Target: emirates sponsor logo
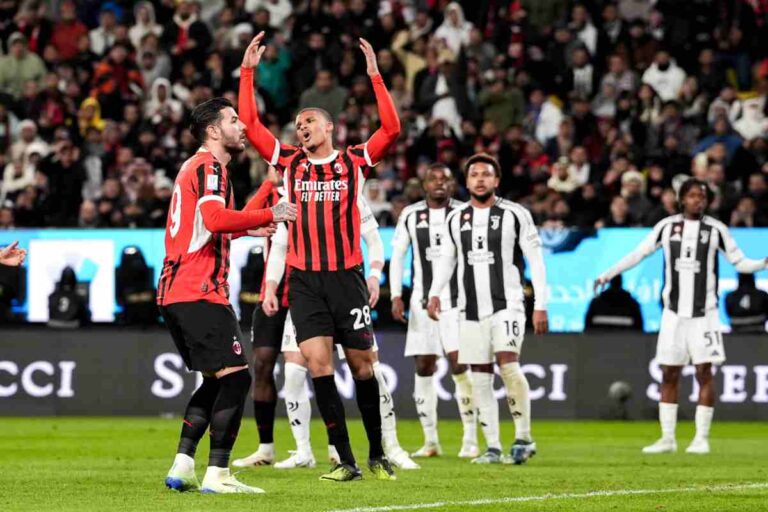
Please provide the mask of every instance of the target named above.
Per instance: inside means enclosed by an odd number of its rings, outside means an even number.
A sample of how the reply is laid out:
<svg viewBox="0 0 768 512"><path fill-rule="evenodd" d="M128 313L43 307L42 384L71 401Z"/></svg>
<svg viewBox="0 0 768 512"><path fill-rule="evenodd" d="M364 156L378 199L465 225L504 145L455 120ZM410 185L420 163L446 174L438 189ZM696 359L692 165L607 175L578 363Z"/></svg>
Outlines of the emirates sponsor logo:
<svg viewBox="0 0 768 512"><path fill-rule="evenodd" d="M339 180L329 181L325 181L305 180L297 179L294 183L294 191L299 192L309 192L332 191L344 191L348 190L348 182Z"/></svg>

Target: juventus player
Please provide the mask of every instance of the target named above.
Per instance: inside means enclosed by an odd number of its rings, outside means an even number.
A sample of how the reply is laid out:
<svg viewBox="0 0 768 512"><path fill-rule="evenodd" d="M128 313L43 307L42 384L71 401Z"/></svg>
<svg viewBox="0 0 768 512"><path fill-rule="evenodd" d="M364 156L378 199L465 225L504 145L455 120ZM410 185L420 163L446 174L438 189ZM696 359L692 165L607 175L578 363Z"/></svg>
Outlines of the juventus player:
<svg viewBox="0 0 768 512"><path fill-rule="evenodd" d="M695 365L697 381L700 387L698 404L695 414L696 435L685 452L697 454L709 453L709 434L715 399L712 365L724 363L725 355L718 313L718 291L717 251L721 251L739 273L752 273L765 269L768 260L748 260L737 246L728 229L723 223L705 214L712 193L705 183L696 179L689 179L680 187L679 197L682 213L668 217L659 222L645 240L635 249L598 278L595 283L595 291L599 290L615 276L631 268L662 247L665 259L663 298L663 311L657 345L656 360L662 367L663 374L659 412L662 436L659 440L643 449L643 453L649 454L673 452L677 450L675 435L678 405L678 385L683 366L691 362Z"/></svg>
<svg viewBox="0 0 768 512"><path fill-rule="evenodd" d="M429 295L428 314L437 322L442 308L442 290L448 285L458 261L458 305L460 316L459 347L459 363L471 365L473 395L488 448L484 454L471 462L481 464L505 462L523 463L536 452L536 446L531 437L529 385L519 363L526 322L523 293L523 276L518 265L521 253L527 258L531 271L535 297L533 320L535 334L545 334L548 328L546 305L546 278L540 239L530 213L518 204L496 197L495 193L501 174L498 162L489 155L480 153L470 157L465 164L466 182L472 200L447 214L444 236L445 241ZM494 360L498 365L506 390L508 404L515 424L516 437L508 457L502 457L499 433L498 403L492 386Z"/></svg>
<svg viewBox="0 0 768 512"><path fill-rule="evenodd" d="M179 352L188 368L202 372L204 381L191 397L185 412L177 454L165 482L170 489L185 491L200 488L195 474L194 457L198 443L210 425L210 444L209 463L202 485L202 492L223 493L257 493L263 490L243 484L231 475L228 467L229 457L239 429L245 400L251 381L240 341L242 337L237 319L228 299L229 250L231 238L247 234L268 235L275 231L273 226L266 230L249 231L272 223L295 219L296 212L292 205L280 204L270 209L255 209L260 193L241 211L233 210L234 194L226 166L232 155L244 150L243 126L230 102L222 98L215 98L196 107L191 114L193 135L201 144L200 150L184 163L176 178L171 205L168 213L165 240L166 254L158 287L157 302Z"/></svg>
<svg viewBox="0 0 768 512"><path fill-rule="evenodd" d="M320 479L335 481L357 480L362 477L350 447L344 411L335 383L332 354L334 338L343 346L356 384L356 395L369 443L368 467L377 479L394 480L394 473L382 447L378 383L374 374L373 335L367 289L361 270L360 221L357 198L363 181L386 153L400 132L400 125L396 110L378 70L375 52L366 40L359 40L376 97L381 125L366 143L336 151L333 145L333 123L329 114L318 108L303 109L296 117L296 133L301 146L281 144L259 120L253 94L253 68L258 65L265 48L262 44L263 32L255 37L247 49L241 70L240 110L247 127L246 135L261 155L284 174L288 202L298 206L297 221L289 226L287 264L291 267L289 305L302 355L307 359L315 390L317 402L327 428L330 441L338 451L341 463Z"/></svg>
<svg viewBox="0 0 768 512"><path fill-rule="evenodd" d="M427 170L423 185L427 199L404 208L401 214L392 243L393 251L390 263L390 283L393 317L403 323L405 307L402 297L403 264L408 248L413 247L413 283L405 351L405 357L415 357L416 368L414 397L426 444L412 455L416 457L433 457L441 454L437 425L437 392L434 380L437 358L445 353L448 359L456 389L456 398L463 425L464 435L459 457L474 458L478 456L476 424L470 375L467 366L458 363L459 312L457 308L458 286L456 274L452 276L450 286L445 288L441 298L446 307L437 323L430 319L426 312L427 294L431 286L442 243L447 243L441 239L446 215L462 204L451 199L454 183L450 170L444 164L433 164Z"/></svg>

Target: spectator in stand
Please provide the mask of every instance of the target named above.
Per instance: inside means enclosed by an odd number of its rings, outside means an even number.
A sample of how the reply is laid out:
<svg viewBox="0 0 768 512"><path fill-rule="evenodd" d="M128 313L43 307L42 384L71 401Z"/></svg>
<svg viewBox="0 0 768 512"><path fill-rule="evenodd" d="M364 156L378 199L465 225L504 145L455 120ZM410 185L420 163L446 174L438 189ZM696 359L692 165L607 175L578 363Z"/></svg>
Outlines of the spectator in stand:
<svg viewBox="0 0 768 512"><path fill-rule="evenodd" d="M302 93L298 108L301 109L312 107L321 108L330 113L335 121L343 109L348 96L348 92L345 88L335 84L332 72L326 69L318 71L316 76L314 86L308 89Z"/></svg>
<svg viewBox="0 0 768 512"><path fill-rule="evenodd" d="M102 5L99 17L99 26L93 29L89 32L90 50L101 58L106 52L116 41L115 32L118 20L117 15L115 11L117 7L114 3L110 2Z"/></svg>
<svg viewBox="0 0 768 512"><path fill-rule="evenodd" d="M646 186L645 177L639 171L631 170L622 174L621 179L621 195L626 201L629 212L629 216L639 222L643 221L651 211L652 205L646 196Z"/></svg>
<svg viewBox="0 0 768 512"><path fill-rule="evenodd" d="M611 202L609 213L607 217L597 222L595 227L599 228L604 227L632 227L636 226L636 222L629 212L629 206L626 199L621 196L614 196Z"/></svg>
<svg viewBox="0 0 768 512"><path fill-rule="evenodd" d="M473 27L472 23L466 20L464 16L464 12L461 6L458 2L451 2L445 8L445 17L443 22L434 33L436 39L444 41L448 49L452 51L454 55L458 55L462 48L470 43L470 33Z"/></svg>
<svg viewBox="0 0 768 512"><path fill-rule="evenodd" d="M579 186L578 180L575 176L571 174L569 161L566 157L562 157L553 164L551 172L552 176L548 180L547 185L550 189L566 195L575 191Z"/></svg>
<svg viewBox="0 0 768 512"><path fill-rule="evenodd" d="M156 22L155 9L152 3L148 1L140 1L135 4L133 8L135 24L129 28L129 36L133 47L137 49L142 46L142 41L147 34L152 34L157 37L161 36L164 28Z"/></svg>
<svg viewBox="0 0 768 512"><path fill-rule="evenodd" d="M20 97L24 83L30 80L40 82L46 71L43 60L36 54L27 50L27 38L20 32L15 32L8 38L9 55L0 58L0 90L14 97Z"/></svg>
<svg viewBox="0 0 768 512"><path fill-rule="evenodd" d="M174 73L180 72L180 65L186 62L192 62L198 70L202 70L205 62L207 53L212 40L210 32L204 22L200 20L192 1L186 0L179 0L172 21L164 27L161 40L164 46L169 48L174 60Z"/></svg>
<svg viewBox="0 0 768 512"><path fill-rule="evenodd" d="M754 274L739 274L739 283L737 289L725 295L725 308L730 319L733 332L745 334L752 333L764 334L766 330L766 322L768 322L768 292L761 290L756 287Z"/></svg>
<svg viewBox="0 0 768 512"><path fill-rule="evenodd" d="M63 0L60 5L59 16L59 22L55 24L52 34L51 42L58 52L60 58L65 61L74 58L79 52L78 45L81 36L88 35L88 29L82 22L77 19L77 3L73 0Z"/></svg>
<svg viewBox="0 0 768 512"><path fill-rule="evenodd" d="M668 101L677 99L686 76L685 71L677 65L666 50L661 50L656 53L653 64L643 73L642 82L651 86L658 94L662 101Z"/></svg>
<svg viewBox="0 0 768 512"><path fill-rule="evenodd" d="M623 289L623 281L620 273L610 281L608 288L590 302L585 321L585 331L630 331L643 332L643 320L639 303L630 293Z"/></svg>

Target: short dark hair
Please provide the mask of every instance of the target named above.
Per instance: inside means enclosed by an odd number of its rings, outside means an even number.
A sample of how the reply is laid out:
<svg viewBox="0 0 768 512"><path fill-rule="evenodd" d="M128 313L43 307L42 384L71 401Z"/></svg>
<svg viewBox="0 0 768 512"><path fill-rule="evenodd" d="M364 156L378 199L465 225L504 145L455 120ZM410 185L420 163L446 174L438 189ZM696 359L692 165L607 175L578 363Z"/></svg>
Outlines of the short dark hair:
<svg viewBox="0 0 768 512"><path fill-rule="evenodd" d="M501 177L501 168L499 163L496 158L486 153L478 153L471 156L466 162L464 168L464 172L466 176L470 168L473 164L478 163L484 163L488 164L492 166L494 170L495 176L499 178Z"/></svg>
<svg viewBox="0 0 768 512"><path fill-rule="evenodd" d="M708 203L711 203L714 198L714 194L708 184L701 180L694 178L692 178L685 181L681 186L679 190L678 197L678 201L681 203L686 194L691 190L697 187L703 189L706 195Z"/></svg>
<svg viewBox="0 0 768 512"><path fill-rule="evenodd" d="M234 108L231 102L225 98L221 97L217 97L206 101L196 106L192 111L190 115L191 120L190 125L190 130L195 139L200 143L204 143L206 138L206 130L208 126L217 124L221 119L221 110L229 107Z"/></svg>
<svg viewBox="0 0 768 512"><path fill-rule="evenodd" d="M450 168L445 164L441 163L431 163L426 169L426 173L424 174L427 174L432 171L439 170L446 170L451 176L452 178L452 172Z"/></svg>
<svg viewBox="0 0 768 512"><path fill-rule="evenodd" d="M322 108L316 107L309 107L301 109L297 114L297 117L303 113L309 111L314 111L318 112L329 122L333 123L334 121L332 115L326 110Z"/></svg>

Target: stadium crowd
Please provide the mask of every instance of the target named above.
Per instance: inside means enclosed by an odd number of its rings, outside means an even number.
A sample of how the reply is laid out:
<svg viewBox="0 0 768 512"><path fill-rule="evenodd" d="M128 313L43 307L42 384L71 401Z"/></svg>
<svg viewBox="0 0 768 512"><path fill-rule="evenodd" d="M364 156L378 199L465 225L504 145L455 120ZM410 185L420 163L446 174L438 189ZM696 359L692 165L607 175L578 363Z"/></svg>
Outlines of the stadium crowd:
<svg viewBox="0 0 768 512"><path fill-rule="evenodd" d="M378 124L375 102L355 38L365 36L377 50L380 69L401 116L403 130L390 156L378 166L378 178L367 182L365 194L382 225L394 225L402 208L421 198L420 179L429 163L441 162L456 171L462 196L461 161L479 150L498 156L503 168L500 194L525 204L541 227L613 227L651 225L675 210L674 185L689 174L708 181L714 196L710 213L732 226L768 226L768 3L764 0L630 0L573 2L566 0L495 0L448 2L444 0L319 0L93 1L5 1L0 1L0 227L163 227L176 172L198 146L187 127L191 107L216 95L236 100L242 53L254 35L265 30L269 47L256 73L258 106L269 128L284 141L294 140L292 115L306 105L321 106L334 115L339 146L364 141ZM251 149L229 164L239 206L266 174L266 165Z"/></svg>

